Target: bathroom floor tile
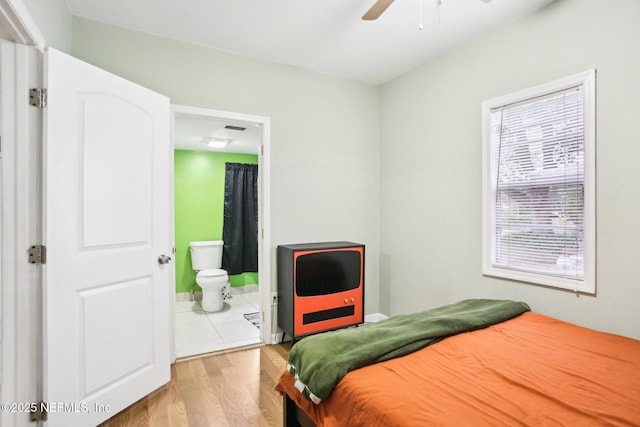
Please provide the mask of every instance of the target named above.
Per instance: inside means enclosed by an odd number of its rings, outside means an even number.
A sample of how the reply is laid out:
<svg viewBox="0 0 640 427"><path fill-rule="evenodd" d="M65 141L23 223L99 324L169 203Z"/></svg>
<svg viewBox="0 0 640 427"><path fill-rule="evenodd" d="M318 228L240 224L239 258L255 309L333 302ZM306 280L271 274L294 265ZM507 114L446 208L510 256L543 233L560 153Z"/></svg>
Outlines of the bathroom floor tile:
<svg viewBox="0 0 640 427"><path fill-rule="evenodd" d="M257 309L259 308L260 300L260 294L256 292L255 293L251 293L243 294L241 295L244 300L253 305Z"/></svg>
<svg viewBox="0 0 640 427"><path fill-rule="evenodd" d="M253 311L257 311L257 306L253 303L251 298L247 298L243 295L238 295L234 297L234 301L232 303L232 307L233 309L237 308L240 309L245 310L247 306L251 306L254 307Z"/></svg>
<svg viewBox="0 0 640 427"><path fill-rule="evenodd" d="M225 300L225 307L222 311L218 312L210 313L205 313L214 326L219 323L224 322L232 322L234 321L239 322L240 320L247 321L243 319L243 314L257 311L254 306L244 301L237 301L230 305L228 307Z"/></svg>
<svg viewBox="0 0 640 427"><path fill-rule="evenodd" d="M224 341L232 342L233 341L237 341L254 338L259 338L260 334L259 329L242 317L243 322L232 321L230 322L225 322L214 324L214 326Z"/></svg>
<svg viewBox="0 0 640 427"><path fill-rule="evenodd" d="M177 332L183 329L190 329L199 327L205 329L210 329L210 323L209 319L205 313L201 311L202 312L181 312L175 314L175 328Z"/></svg>
<svg viewBox="0 0 640 427"><path fill-rule="evenodd" d="M175 312L178 313L183 312L202 311L202 308L199 302L195 301L177 301L179 302L175 302Z"/></svg>
<svg viewBox="0 0 640 427"><path fill-rule="evenodd" d="M181 358L243 346L261 343L260 330L244 318L243 314L258 312L260 296L257 286L245 286L241 293L232 287L231 292L232 298L225 300L223 310L212 313L203 311L199 301L176 301L175 306L175 348L176 358Z"/></svg>
<svg viewBox="0 0 640 427"><path fill-rule="evenodd" d="M215 330L209 329L196 329L192 330L186 330L176 335L176 357L179 358L214 351L217 347L221 346L224 342L220 335Z"/></svg>
<svg viewBox="0 0 640 427"><path fill-rule="evenodd" d="M238 295L233 295L232 298L226 300L224 301L233 307L234 306L235 306L248 303L250 301L242 294L236 294Z"/></svg>

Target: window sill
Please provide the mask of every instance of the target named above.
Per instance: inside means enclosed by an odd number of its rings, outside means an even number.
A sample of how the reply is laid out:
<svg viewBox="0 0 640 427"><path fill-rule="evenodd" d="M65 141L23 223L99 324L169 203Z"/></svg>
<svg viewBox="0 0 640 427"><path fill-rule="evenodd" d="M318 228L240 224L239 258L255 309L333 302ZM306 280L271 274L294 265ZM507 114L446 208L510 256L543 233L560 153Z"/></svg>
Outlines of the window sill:
<svg viewBox="0 0 640 427"><path fill-rule="evenodd" d="M492 267L483 267L483 275L488 276L513 280L527 284L541 285L556 288L572 291L578 293L590 294L595 295L595 280L577 280L547 275L538 274L502 268Z"/></svg>

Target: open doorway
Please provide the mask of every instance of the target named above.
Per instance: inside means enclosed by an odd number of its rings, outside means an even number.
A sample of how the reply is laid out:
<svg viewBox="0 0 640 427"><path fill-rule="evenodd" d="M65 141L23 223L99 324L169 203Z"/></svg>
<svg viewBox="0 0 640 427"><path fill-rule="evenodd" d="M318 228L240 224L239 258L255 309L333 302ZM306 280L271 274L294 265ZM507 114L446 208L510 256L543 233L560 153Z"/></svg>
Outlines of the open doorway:
<svg viewBox="0 0 640 427"><path fill-rule="evenodd" d="M269 118L191 107L173 105L173 142L174 147L173 187L175 283L173 287L175 294L171 296L174 306L174 355L176 359L222 350L271 342L271 322L272 314L268 233L268 164ZM192 263L192 247L199 242L223 241L225 203L224 194L229 191L225 186L225 172L231 164L257 168L257 271L237 271L228 273L229 284L222 289L221 309L213 311L203 309L201 288L196 282L197 269Z"/></svg>

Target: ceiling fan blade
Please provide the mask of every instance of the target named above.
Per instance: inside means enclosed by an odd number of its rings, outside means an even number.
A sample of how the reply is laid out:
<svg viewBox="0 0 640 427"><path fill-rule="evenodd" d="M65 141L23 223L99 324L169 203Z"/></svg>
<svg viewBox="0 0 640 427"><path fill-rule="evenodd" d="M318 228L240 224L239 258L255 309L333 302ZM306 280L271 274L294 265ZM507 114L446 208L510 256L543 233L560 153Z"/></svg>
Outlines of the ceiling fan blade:
<svg viewBox="0 0 640 427"><path fill-rule="evenodd" d="M377 0L376 2L362 17L363 20L374 20L378 18L395 0Z"/></svg>

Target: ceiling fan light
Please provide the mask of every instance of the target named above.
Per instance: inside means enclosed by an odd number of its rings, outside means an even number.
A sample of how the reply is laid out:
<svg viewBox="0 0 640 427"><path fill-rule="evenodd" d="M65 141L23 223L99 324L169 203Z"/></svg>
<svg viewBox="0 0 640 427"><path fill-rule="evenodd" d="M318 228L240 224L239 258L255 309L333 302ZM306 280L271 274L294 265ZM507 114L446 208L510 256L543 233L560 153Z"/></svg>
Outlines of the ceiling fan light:
<svg viewBox="0 0 640 427"><path fill-rule="evenodd" d="M203 143L210 147L215 148L223 148L233 141L231 139L227 139L211 137L208 137L203 140Z"/></svg>

